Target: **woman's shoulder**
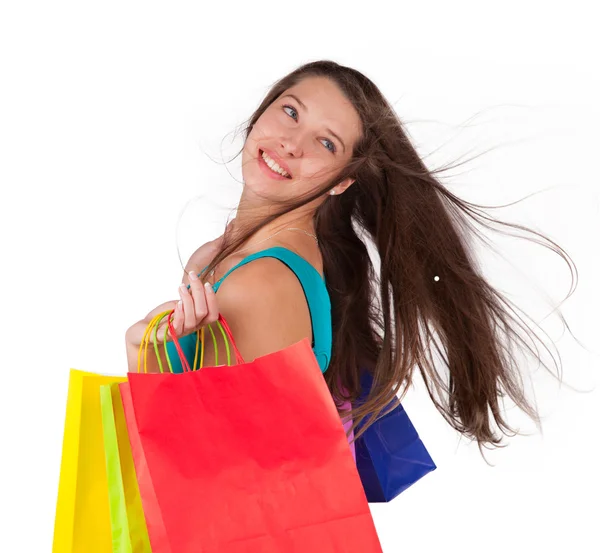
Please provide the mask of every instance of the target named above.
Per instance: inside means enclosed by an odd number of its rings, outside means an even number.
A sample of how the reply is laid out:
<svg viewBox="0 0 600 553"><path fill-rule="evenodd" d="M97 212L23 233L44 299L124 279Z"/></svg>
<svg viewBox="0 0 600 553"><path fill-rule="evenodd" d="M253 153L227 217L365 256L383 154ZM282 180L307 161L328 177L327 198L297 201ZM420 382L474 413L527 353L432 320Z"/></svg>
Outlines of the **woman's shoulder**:
<svg viewBox="0 0 600 553"><path fill-rule="evenodd" d="M302 286L294 273L276 258L270 257L261 257L232 271L222 283L217 294L219 310L229 325L243 358L249 360L285 348L311 335L311 320Z"/></svg>
<svg viewBox="0 0 600 553"><path fill-rule="evenodd" d="M220 301L239 305L247 304L257 309L266 310L278 308L282 310L280 317L286 312L293 312L302 306L306 307L306 300L301 282L297 277L297 273L284 263L281 262L281 257L266 256L257 258L238 267L229 273L219 286L217 296Z"/></svg>
<svg viewBox="0 0 600 553"><path fill-rule="evenodd" d="M300 245L295 243L286 242L279 244L275 244L275 250L287 251L289 254L294 255L313 269L323 280L323 259L319 248L315 243L308 245L304 244Z"/></svg>
<svg viewBox="0 0 600 553"><path fill-rule="evenodd" d="M256 258L250 259L246 258L244 263L233 270L222 281L219 290L231 290L231 293L249 295L248 292L253 291L257 294L271 290L285 292L294 287L293 285L299 283L294 273L282 262L280 257L275 257L258 255Z"/></svg>

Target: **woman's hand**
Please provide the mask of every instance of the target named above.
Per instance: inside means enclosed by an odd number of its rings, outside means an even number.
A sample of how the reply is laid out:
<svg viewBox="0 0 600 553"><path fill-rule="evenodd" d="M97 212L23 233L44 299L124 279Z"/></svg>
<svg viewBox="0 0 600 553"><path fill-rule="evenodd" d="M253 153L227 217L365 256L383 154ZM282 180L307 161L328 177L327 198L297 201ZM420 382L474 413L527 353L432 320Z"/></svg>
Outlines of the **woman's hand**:
<svg viewBox="0 0 600 553"><path fill-rule="evenodd" d="M235 218L230 221L223 235L202 245L194 252L185 268L184 281L179 289L180 301L175 300L163 303L152 310L141 320L132 325L125 333L129 371L137 371L138 353L143 338L150 323L155 316L165 312L174 310L172 322L177 339L195 332L199 329L218 320L219 311L215 294L211 285L203 286L197 275L201 270L213 260L217 252L221 248L225 235L229 234L233 228ZM170 314L162 319L156 330L156 340L160 343L164 342L165 329L167 329L166 341L174 341L167 327ZM151 328L149 341L153 342L155 328ZM189 280L189 290L185 282Z"/></svg>
<svg viewBox="0 0 600 553"><path fill-rule="evenodd" d="M166 311L174 310L172 323L178 339L194 332L205 326L218 320L219 312L216 295L208 282L204 287L193 270L190 275L190 286L189 291L183 283L179 288L180 301L175 300L163 303L148 313L144 318L133 325L126 331L126 340L127 346L132 348L140 346L145 332L152 319L157 315ZM165 317L158 326L156 339L159 344L163 342L164 332L168 325L169 315ZM170 332L167 328L167 341L173 341ZM154 338L154 327L149 338L151 343Z"/></svg>

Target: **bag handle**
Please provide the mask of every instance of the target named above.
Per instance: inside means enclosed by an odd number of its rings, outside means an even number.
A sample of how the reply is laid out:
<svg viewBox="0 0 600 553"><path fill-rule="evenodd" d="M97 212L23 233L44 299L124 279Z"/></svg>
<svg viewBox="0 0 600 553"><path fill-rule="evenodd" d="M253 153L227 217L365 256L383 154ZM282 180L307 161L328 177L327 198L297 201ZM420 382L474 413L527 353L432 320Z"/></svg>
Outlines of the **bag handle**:
<svg viewBox="0 0 600 553"><path fill-rule="evenodd" d="M193 368L190 369L189 364L185 355L182 350L174 328L172 324L172 319L174 315L174 310L169 310L156 315L149 323L144 333L138 353L138 373L141 373L141 357L142 349L144 349L144 373L147 373L147 351L149 343L149 337L153 329L153 342L155 353L158 361L160 373L165 373L160 356L156 337L158 330L158 326L163 319L168 316L168 323L164 333L163 346L170 372L173 373L172 366L166 345L167 337L167 329L170 333L171 337L181 361L184 372L189 372L196 370L196 366L199 344L202 343L202 351L199 369L203 367L204 353L204 342L205 328L196 331L197 336L196 351L194 359ZM244 364L245 362L236 344L228 324L221 313L219 313L217 324L223 336L227 353L227 365L231 366L230 351L227 337L233 345L237 364ZM218 346L212 329L209 325L209 330L211 333L215 350L215 363L218 363Z"/></svg>

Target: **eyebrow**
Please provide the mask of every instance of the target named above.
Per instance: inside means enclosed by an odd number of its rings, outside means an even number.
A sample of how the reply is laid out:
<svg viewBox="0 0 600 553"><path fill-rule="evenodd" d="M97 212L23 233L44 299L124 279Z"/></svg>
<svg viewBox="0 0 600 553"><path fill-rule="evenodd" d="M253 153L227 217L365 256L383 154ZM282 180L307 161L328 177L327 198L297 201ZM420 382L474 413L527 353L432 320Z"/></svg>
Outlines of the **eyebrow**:
<svg viewBox="0 0 600 553"><path fill-rule="evenodd" d="M308 109L306 105L296 96L290 93L287 94L283 96L282 97L282 98L288 96L292 98L306 111L308 111ZM343 141L335 132L328 128L324 129L334 136L342 145L344 152L347 150Z"/></svg>

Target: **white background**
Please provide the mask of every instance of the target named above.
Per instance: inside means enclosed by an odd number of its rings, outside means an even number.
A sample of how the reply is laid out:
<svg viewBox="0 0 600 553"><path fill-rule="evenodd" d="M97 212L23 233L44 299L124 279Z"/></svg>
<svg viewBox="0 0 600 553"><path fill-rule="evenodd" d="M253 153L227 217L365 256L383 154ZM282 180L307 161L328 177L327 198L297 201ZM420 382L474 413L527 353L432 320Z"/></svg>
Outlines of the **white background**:
<svg viewBox="0 0 600 553"><path fill-rule="evenodd" d="M476 449L447 425L418 383L403 403L439 468L388 504L371 506L384 551L511 552L599 551L598 376L598 209L599 83L592 2L555 2L258 3L136 2L16 2L0 8L0 149L3 367L1 414L0 535L4 551L51 551L69 368L113 374L125 374L124 330L160 303L177 299L182 267L176 245L176 226L182 211L178 241L182 263L197 246L215 237L241 192L240 157L224 166L243 144L235 130L248 118L274 81L304 62L326 57L365 72L391 101L430 167L493 150L446 175L444 183L458 196L486 205L506 204L541 191L516 206L488 211L491 216L529 225L558 242L570 254L578 269L578 289L561 307L572 334L550 312L568 293L571 273L559 257L541 246L488 233L501 256L481 247L481 261L488 278L531 316L558 346L565 382L590 394L561 389L530 357L522 363L523 374L532 379L545 434L513 438L506 449L485 453L495 468L486 465ZM536 428L513 408L508 421L530 433Z"/></svg>

